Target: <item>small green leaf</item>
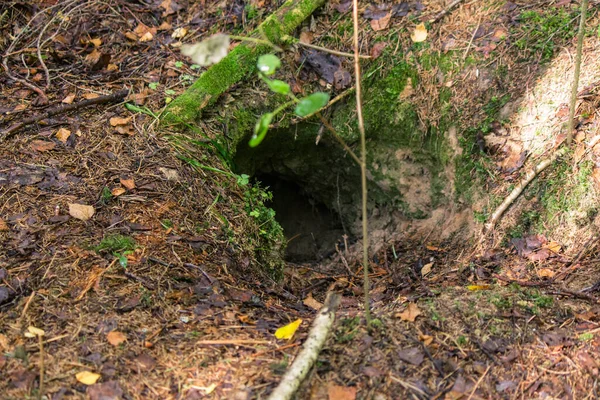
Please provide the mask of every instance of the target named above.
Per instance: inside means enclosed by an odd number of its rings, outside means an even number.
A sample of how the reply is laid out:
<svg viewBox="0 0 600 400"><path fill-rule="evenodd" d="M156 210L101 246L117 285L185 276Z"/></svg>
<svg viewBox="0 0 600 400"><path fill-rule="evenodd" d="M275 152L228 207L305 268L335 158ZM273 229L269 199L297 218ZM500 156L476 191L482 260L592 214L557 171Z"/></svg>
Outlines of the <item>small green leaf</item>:
<svg viewBox="0 0 600 400"><path fill-rule="evenodd" d="M267 83L269 87L273 92L281 94L288 94L290 91L290 86L286 82L279 80L266 80Z"/></svg>
<svg viewBox="0 0 600 400"><path fill-rule="evenodd" d="M168 95L175 95L176 93L175 91L171 89L167 89L166 91L165 89L165 94Z"/></svg>
<svg viewBox="0 0 600 400"><path fill-rule="evenodd" d="M328 103L329 99L329 94L322 92L316 92L300 100L295 109L295 114L301 117L304 117L314 113L324 107Z"/></svg>
<svg viewBox="0 0 600 400"><path fill-rule="evenodd" d="M263 55L258 58L257 66L260 72L266 75L273 75L280 66L281 62L278 57L272 54L266 54L268 55Z"/></svg>
<svg viewBox="0 0 600 400"><path fill-rule="evenodd" d="M156 90L158 88L159 84L158 82L150 82L152 83L148 83L150 84L148 85L151 90Z"/></svg>
<svg viewBox="0 0 600 400"><path fill-rule="evenodd" d="M255 147L259 145L263 140L266 135L267 131L268 131L269 125L274 115L271 113L267 113L262 115L258 122L256 123L253 135L249 142L249 147Z"/></svg>
<svg viewBox="0 0 600 400"><path fill-rule="evenodd" d="M176 61L175 63L175 67L178 68L182 68L184 64L183 63L182 61Z"/></svg>

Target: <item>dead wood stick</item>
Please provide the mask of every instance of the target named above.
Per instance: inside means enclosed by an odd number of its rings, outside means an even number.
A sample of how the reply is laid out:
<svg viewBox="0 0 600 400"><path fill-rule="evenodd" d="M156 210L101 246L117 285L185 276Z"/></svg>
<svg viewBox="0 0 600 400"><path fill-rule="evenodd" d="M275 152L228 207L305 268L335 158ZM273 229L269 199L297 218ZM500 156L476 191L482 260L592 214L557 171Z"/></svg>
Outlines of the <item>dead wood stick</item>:
<svg viewBox="0 0 600 400"><path fill-rule="evenodd" d="M530 182L540 173L553 163L558 158L565 153L567 148L565 147L556 151L555 151L553 155L537 164L532 170L528 171L519 183L494 212L485 226L487 232L491 231L502 215L519 196Z"/></svg>
<svg viewBox="0 0 600 400"><path fill-rule="evenodd" d="M430 23L434 23L438 21L448 14L453 8L461 2L464 0L455 0L435 16L428 21Z"/></svg>
<svg viewBox="0 0 600 400"><path fill-rule="evenodd" d="M333 325L336 310L340 300L339 294L329 292L323 306L316 317L302 349L288 370L283 377L280 383L267 399L272 400L287 400L291 399L306 376L312 367L318 356Z"/></svg>
<svg viewBox="0 0 600 400"><path fill-rule="evenodd" d="M19 130L26 126L60 114L81 109L93 105L108 103L121 100L127 96L129 92L127 88L114 93L81 101L80 102L53 107L40 114L24 119L19 122L14 124L5 130L0 135L0 141L7 139Z"/></svg>

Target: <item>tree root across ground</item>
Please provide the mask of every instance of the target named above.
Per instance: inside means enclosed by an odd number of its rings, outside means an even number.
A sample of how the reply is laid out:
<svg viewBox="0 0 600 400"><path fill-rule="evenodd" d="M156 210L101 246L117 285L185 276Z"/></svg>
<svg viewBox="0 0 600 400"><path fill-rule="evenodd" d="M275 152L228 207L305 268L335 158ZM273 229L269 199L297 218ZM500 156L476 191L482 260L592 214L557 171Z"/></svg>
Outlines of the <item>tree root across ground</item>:
<svg viewBox="0 0 600 400"><path fill-rule="evenodd" d="M593 284L583 293L565 285L589 276L599 256L593 241L580 256L569 257L539 237L529 237L509 248L486 253L465 263L460 258L464 243L425 243L408 235L388 241L372 258L372 305L376 321L369 332L362 325L360 254L356 251L340 252L322 265L291 265L279 285L253 273L256 262L249 240L253 225L243 211L243 193L232 176L200 170L178 157L169 141L161 139L151 115L127 113L124 108L107 105L58 116L22 129L0 147L0 388L3 398L37 398L42 379L44 394L53 398L136 399L201 398L238 399L265 398L276 386L307 338L308 328L329 286L343 296L332 333L297 397L311 399L397 398L595 398L598 372L598 313ZM44 67L28 76L18 54L6 61L12 72L38 85L52 105L116 91L125 83L134 88L132 100L139 108L160 109L168 90L182 91L195 70L179 64L159 42L172 34L141 27L122 32L130 11L137 26L153 27L153 15L166 14L173 25L184 20L184 12L162 7L152 14L133 3L81 1L70 4L69 19L60 20L48 15L32 37L21 37L23 47L35 45L41 28L64 36L55 43L58 57L46 60L52 79L46 90ZM39 94L2 76L2 107L6 125L43 113L34 103ZM224 14L215 3L207 3L196 20L197 33L202 32L201 19L232 25L238 8ZM110 43L111 60L122 66L118 76L87 55L103 52ZM298 317L304 320L292 340L277 340L272 333ZM111 31L99 44L76 36L78 22L92 24L89 32ZM205 166L224 168L214 153L195 153ZM31 326L44 330L42 353L37 339L25 336ZM0 20L25 18L27 10L0 14ZM62 41L79 47L71 53Z"/></svg>

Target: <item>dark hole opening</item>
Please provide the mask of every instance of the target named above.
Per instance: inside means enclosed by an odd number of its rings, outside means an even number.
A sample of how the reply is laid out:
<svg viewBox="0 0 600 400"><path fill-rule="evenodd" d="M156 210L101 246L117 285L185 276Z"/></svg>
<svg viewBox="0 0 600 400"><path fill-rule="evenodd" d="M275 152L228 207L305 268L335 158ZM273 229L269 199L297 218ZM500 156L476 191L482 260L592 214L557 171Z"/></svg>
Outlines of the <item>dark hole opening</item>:
<svg viewBox="0 0 600 400"><path fill-rule="evenodd" d="M288 242L285 257L288 262L310 262L319 261L332 255L336 250L336 243L343 243L344 227L338 214L317 201L309 195L296 183L271 174L262 174L255 177L255 180L261 182L263 187L268 187L273 195L273 199L269 205L276 213L275 217L284 230L284 234Z"/></svg>

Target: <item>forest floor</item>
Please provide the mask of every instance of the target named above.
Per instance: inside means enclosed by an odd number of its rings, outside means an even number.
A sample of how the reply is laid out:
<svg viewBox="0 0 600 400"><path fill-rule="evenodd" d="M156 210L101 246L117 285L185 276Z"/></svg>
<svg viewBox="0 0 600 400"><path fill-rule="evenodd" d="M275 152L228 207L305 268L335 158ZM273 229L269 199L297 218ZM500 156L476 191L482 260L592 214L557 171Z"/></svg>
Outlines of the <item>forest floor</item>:
<svg viewBox="0 0 600 400"><path fill-rule="evenodd" d="M74 104L130 88L127 100L146 112L130 112L119 100L43 118L2 138L0 151L0 398L4 399L45 398L54 399L263 399L276 385L300 348L327 289L336 288L343 296L333 332L297 397L303 399L455 399L596 398L600 359L600 309L595 293L599 252L596 239L580 241L569 254L557 240L523 232L494 247L456 239L437 243L410 233L392 242L380 243L371 263L373 327L367 331L363 319L360 248L351 246L318 263L288 264L281 282L267 281L251 268L256 262L245 241L248 217L244 215L244 193L233 174L218 173L189 162L182 154L193 155L205 166L222 169L213 153L175 145L169 133L159 129L153 116L201 73L176 48L177 41L192 42L216 30L246 32L276 8L270 1L204 1L38 0L30 2L6 1L0 7L0 42L5 70L0 77L2 131L53 106ZM482 69L496 62L519 78L507 83L491 77L486 82L516 100L541 74L545 48L523 49L519 60L514 43L536 30L519 29L523 12L575 12L579 3L564 1L464 2L430 27L428 42L436 49L474 55ZM396 30L404 36L392 45L403 49L418 18L438 15L445 2L424 0L362 9L363 25L371 45L381 33ZM321 35L350 20L348 1L326 5L305 30L316 44ZM453 89L464 98L480 89L479 72L467 71ZM509 177L523 165L520 148L515 154L493 155ZM421 82L424 98L440 90L439 76L425 68ZM275 330L297 319L304 320L293 339L276 340ZM557 35L542 42L573 48L571 41ZM346 31L338 42L347 52L350 36ZM43 345L26 333L40 333L31 327L43 330ZM474 95L472 115L485 113ZM431 119L435 104L422 101ZM592 116L580 126L597 129ZM565 77L572 66L566 53ZM47 55L40 64L37 50ZM584 156L595 156L591 146Z"/></svg>

